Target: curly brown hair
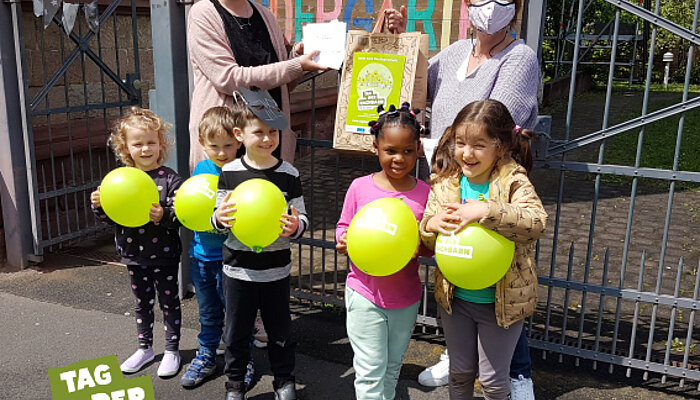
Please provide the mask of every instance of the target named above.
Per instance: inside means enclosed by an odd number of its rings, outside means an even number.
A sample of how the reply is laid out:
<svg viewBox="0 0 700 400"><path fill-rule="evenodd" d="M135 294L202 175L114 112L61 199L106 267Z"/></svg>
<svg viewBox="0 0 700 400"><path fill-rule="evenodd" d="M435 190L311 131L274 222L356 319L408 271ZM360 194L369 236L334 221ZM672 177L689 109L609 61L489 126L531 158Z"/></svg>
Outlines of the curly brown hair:
<svg viewBox="0 0 700 400"><path fill-rule="evenodd" d="M126 135L129 129L139 129L156 132L158 136L161 147L158 163L162 165L167 159L169 150L172 145L168 139L167 134L171 127L171 124L167 123L150 110L136 106L132 106L127 113L114 124L108 142L116 156L118 161L127 166L135 166L134 161L127 149L126 140Z"/></svg>

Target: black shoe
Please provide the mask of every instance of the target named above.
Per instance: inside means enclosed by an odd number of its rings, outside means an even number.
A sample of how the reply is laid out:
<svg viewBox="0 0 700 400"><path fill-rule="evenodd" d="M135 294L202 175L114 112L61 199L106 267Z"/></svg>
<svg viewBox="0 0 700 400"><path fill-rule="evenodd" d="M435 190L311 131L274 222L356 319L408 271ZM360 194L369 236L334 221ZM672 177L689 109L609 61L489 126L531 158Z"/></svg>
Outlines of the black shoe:
<svg viewBox="0 0 700 400"><path fill-rule="evenodd" d="M275 390L275 400L296 400L295 384L294 380L288 380L283 384Z"/></svg>
<svg viewBox="0 0 700 400"><path fill-rule="evenodd" d="M226 385L227 390L225 400L246 400L245 388L245 384L242 382L237 382L233 383L227 382Z"/></svg>
<svg viewBox="0 0 700 400"><path fill-rule="evenodd" d="M246 396L244 392L231 391L227 391L226 394L225 400L246 400Z"/></svg>

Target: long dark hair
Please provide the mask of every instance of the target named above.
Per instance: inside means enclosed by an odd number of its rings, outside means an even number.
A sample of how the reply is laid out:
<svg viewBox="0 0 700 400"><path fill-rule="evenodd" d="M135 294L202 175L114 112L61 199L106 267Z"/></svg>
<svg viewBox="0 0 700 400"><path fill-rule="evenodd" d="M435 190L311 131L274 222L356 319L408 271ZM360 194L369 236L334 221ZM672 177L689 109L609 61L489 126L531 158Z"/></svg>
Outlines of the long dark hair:
<svg viewBox="0 0 700 400"><path fill-rule="evenodd" d="M432 172L437 174L438 178L445 178L459 174L461 170L455 156L455 142L458 135L464 134L469 127L476 126L485 130L488 135L495 140L498 147L505 155L509 155L529 172L533 163L530 142L534 135L533 131L520 128L514 121L507 108L499 101L488 99L487 100L471 102L458 113L452 125L446 129L438 144L432 160Z"/></svg>

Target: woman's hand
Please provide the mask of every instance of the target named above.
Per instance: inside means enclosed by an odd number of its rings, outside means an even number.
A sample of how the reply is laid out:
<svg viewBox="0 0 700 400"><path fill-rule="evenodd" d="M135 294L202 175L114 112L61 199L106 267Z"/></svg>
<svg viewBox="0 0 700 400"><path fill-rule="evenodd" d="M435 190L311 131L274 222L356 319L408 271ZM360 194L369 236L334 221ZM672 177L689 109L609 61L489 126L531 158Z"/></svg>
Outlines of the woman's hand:
<svg viewBox="0 0 700 400"><path fill-rule="evenodd" d="M164 214L164 211L162 207L159 203L152 203L152 207L149 213L150 221L156 224L158 224L161 220Z"/></svg>
<svg viewBox="0 0 700 400"><path fill-rule="evenodd" d="M291 215L287 214L283 214L281 219L283 231L278 235L281 237L288 237L294 234L298 230L299 224L299 220L298 213L297 209L293 206L291 206Z"/></svg>
<svg viewBox="0 0 700 400"><path fill-rule="evenodd" d="M344 255L348 255L347 248L347 230L345 230L340 236L336 245L336 249L339 253Z"/></svg>
<svg viewBox="0 0 700 400"><path fill-rule="evenodd" d="M299 56L304 54L304 46L303 41L299 41L294 44L294 53Z"/></svg>
<svg viewBox="0 0 700 400"><path fill-rule="evenodd" d="M215 212L215 219L218 225L228 228L232 228L231 222L235 220L235 214L234 216L236 210L235 206L235 202L230 199L232 193L229 193L226 197L224 201L220 205Z"/></svg>
<svg viewBox="0 0 700 400"><path fill-rule="evenodd" d="M101 207L100 189L100 185L96 190L92 192L90 196L90 200L93 206L97 208Z"/></svg>
<svg viewBox="0 0 700 400"><path fill-rule="evenodd" d="M321 52L317 50L309 54L304 54L299 57L301 64L302 70L311 72L316 71L323 71L328 70L328 67L325 67L315 62L314 58Z"/></svg>
<svg viewBox="0 0 700 400"><path fill-rule="evenodd" d="M384 10L385 25L389 32L396 33L402 33L406 32L407 14L407 9L403 4L398 11L392 8Z"/></svg>

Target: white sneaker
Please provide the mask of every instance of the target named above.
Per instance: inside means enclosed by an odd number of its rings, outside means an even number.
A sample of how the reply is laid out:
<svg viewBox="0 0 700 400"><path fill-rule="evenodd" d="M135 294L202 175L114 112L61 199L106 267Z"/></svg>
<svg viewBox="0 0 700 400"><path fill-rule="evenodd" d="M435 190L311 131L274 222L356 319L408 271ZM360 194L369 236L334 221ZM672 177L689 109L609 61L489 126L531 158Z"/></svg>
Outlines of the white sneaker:
<svg viewBox="0 0 700 400"><path fill-rule="evenodd" d="M533 382L531 378L524 378L523 375L519 375L518 379L511 378L511 400L535 400Z"/></svg>
<svg viewBox="0 0 700 400"><path fill-rule="evenodd" d="M440 356L440 361L434 365L426 369L419 374L418 379L419 384L430 387L444 386L448 384L449 372L449 357L447 351Z"/></svg>
<svg viewBox="0 0 700 400"><path fill-rule="evenodd" d="M156 374L160 377L169 377L173 376L177 374L180 368L181 359L179 351L170 351L166 350L164 354Z"/></svg>

